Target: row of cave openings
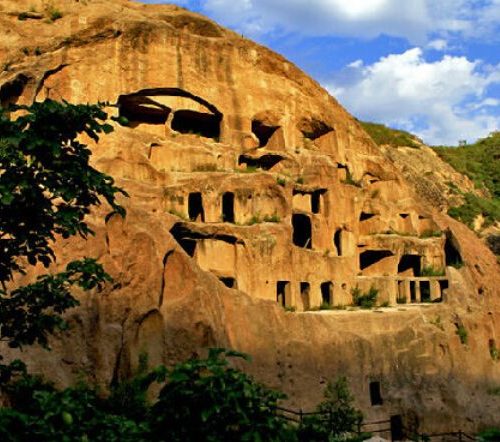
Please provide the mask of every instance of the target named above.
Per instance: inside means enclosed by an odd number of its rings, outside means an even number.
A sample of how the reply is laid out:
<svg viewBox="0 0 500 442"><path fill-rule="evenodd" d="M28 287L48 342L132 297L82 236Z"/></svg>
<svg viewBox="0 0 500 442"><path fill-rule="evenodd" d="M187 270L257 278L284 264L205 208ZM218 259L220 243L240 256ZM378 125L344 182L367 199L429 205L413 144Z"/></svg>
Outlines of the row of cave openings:
<svg viewBox="0 0 500 442"><path fill-rule="evenodd" d="M276 286L276 301L285 308L292 306L291 291L291 281L277 281ZM334 301L333 296L334 283L330 281L320 283L321 303L327 305L333 305ZM299 291L302 305L304 310L309 310L311 306L310 299L311 286L309 282L299 282Z"/></svg>
<svg viewBox="0 0 500 442"><path fill-rule="evenodd" d="M204 99L180 88L162 88L144 89L131 94L120 95L117 102L120 116L127 119L131 128L142 124L155 125L170 125L171 129L177 132L185 134L196 134L200 136L217 140L221 137L223 114L215 106ZM262 148L267 146L274 137L276 140L275 144L284 147L284 138L282 126L270 121L279 121L277 117L268 112L261 112L253 117L251 121L251 131L258 141L258 147ZM315 140L334 130L330 125L313 117L304 117L298 122L297 127L304 137L310 140ZM170 106L161 102L163 97L175 97L189 100L184 108L174 109ZM240 162L251 161L251 159L240 158ZM270 158L270 162L277 161L277 158ZM273 167L267 163L266 167Z"/></svg>
<svg viewBox="0 0 500 442"><path fill-rule="evenodd" d="M302 248L309 249L313 249L312 238L312 224L310 215L302 213L292 213L292 228L293 232L292 237L293 244ZM190 221L201 222L205 222L205 215L203 205L203 197L201 192L191 192L188 196L188 216ZM235 196L233 192L226 192L222 194L221 215L222 222L235 223ZM321 202L321 196L324 190L320 190L311 192L311 209L312 213L316 214L320 212ZM342 239L343 229L340 228L335 231L333 238L333 243L337 256L342 256Z"/></svg>
<svg viewBox="0 0 500 442"><path fill-rule="evenodd" d="M422 276L422 256L415 254L403 254L398 262L397 275L404 275L418 277ZM359 254L359 266L361 271L366 270L375 265L384 259L395 255L393 251L387 250L366 250ZM455 266L463 264L463 261L460 253L454 243L454 241L451 235L447 235L444 249L446 266Z"/></svg>

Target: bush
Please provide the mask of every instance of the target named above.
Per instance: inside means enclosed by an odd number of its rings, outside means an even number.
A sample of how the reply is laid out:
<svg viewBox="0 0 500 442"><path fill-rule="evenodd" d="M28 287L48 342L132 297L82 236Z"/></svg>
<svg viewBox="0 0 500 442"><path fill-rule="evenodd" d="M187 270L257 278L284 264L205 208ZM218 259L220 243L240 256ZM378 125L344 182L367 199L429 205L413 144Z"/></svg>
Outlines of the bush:
<svg viewBox="0 0 500 442"><path fill-rule="evenodd" d="M476 439L480 442L498 442L500 439L500 429L498 428L491 428L483 431L478 434L478 439Z"/></svg>
<svg viewBox="0 0 500 442"><path fill-rule="evenodd" d="M389 145L395 147L403 146L415 148L419 148L418 138L406 131L393 129L381 124L359 121L363 128L378 145Z"/></svg>
<svg viewBox="0 0 500 442"><path fill-rule="evenodd" d="M421 271L421 276L444 276L445 274L445 269L441 268L436 268L432 266L424 266L422 270Z"/></svg>
<svg viewBox="0 0 500 442"><path fill-rule="evenodd" d="M372 286L367 293L363 293L357 286L350 291L353 297L353 304L362 308L365 309L373 308L376 304L378 295L378 290Z"/></svg>
<svg viewBox="0 0 500 442"><path fill-rule="evenodd" d="M466 329L463 325L457 325L456 333L459 338L461 343L465 345L467 344L468 340L468 333Z"/></svg>

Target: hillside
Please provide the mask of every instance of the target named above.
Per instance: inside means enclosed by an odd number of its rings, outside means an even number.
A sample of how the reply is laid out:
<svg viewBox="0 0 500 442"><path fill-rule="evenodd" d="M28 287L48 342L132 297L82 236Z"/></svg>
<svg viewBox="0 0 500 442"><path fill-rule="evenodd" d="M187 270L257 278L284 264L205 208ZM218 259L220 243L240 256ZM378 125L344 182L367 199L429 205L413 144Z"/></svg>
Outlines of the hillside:
<svg viewBox="0 0 500 442"><path fill-rule="evenodd" d="M71 329L51 342L51 353L33 347L23 353L32 371L46 375L61 386L82 378L104 387L135 372L140 354L148 353L151 365L174 363L206 353L208 347L232 348L252 355L253 363L244 368L265 384L286 392L289 407L309 409L320 401L326 381L345 374L367 420L378 421L398 414L407 426L422 431L477 430L497 423L500 396L490 393L500 386L500 364L496 356L500 341L500 271L495 257L469 228L439 210L464 199L445 184L453 181L464 192L477 192L471 180L455 170L429 148L377 146L359 123L329 93L285 58L201 16L174 5L147 5L121 0L53 1L57 19L44 1L14 0L0 3L0 97L3 105L30 103L48 98L76 103L105 102L115 130L95 144L88 140L94 166L115 178L131 197L120 200L128 211L125 219L103 206L88 218L96 235L90 239L57 240L57 269L76 256L96 257L115 280L100 291L79 295L82 304L69 315ZM377 295L372 309L361 308L371 292ZM374 400L373 390L379 389L382 400ZM36 277L33 271L21 281Z"/></svg>

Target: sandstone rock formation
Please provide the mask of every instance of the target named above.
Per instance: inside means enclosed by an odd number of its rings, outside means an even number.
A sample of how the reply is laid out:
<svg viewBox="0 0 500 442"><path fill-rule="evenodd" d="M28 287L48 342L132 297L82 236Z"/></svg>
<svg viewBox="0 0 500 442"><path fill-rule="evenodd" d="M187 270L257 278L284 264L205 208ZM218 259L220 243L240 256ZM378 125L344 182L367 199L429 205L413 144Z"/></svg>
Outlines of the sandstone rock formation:
<svg viewBox="0 0 500 442"><path fill-rule="evenodd" d="M113 176L128 192L126 220L115 216L105 219L106 208L101 208L90 218L97 236L87 241L58 242L58 265L81 255L98 257L115 281L101 293L81 295L82 305L71 314L72 329L60 339L54 339L52 353L29 349L30 366L64 385L82 374L103 385L134 370L140 352L148 352L151 363L172 364L212 346L227 346L252 354L253 364L243 367L260 380L289 394L289 405L308 409L319 401L326 381L344 373L349 378L353 392L369 421L400 414L409 422L418 419L421 430L476 429L499 422L500 397L487 393L500 385L500 363L490 356L500 344L499 267L490 251L464 226L420 202L413 189L356 122L324 89L282 57L204 18L175 6L144 5L123 0L52 1L63 17L51 22L44 1L5 1L0 5L0 96L2 105L52 98L76 102L109 102L108 112L129 123L93 146L95 166ZM372 287L379 289L378 303L388 307L365 311L353 309L317 311L321 303L349 307L356 289L366 293ZM379 388L384 403L374 404L369 392ZM461 342L456 330L467 330L467 342ZM425 276L431 270L443 269L443 276ZM42 14L43 18L21 16L23 12Z"/></svg>

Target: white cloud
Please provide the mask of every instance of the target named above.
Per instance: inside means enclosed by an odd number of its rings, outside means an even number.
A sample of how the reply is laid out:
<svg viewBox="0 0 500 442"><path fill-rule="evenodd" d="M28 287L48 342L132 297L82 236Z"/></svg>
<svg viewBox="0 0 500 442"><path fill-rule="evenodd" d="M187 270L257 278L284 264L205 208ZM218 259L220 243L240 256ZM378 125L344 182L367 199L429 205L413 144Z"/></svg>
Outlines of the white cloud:
<svg viewBox="0 0 500 442"><path fill-rule="evenodd" d="M383 34L406 38L415 43L422 44L430 34L445 36L455 33L479 36L489 35L497 38L495 30L500 19L500 0L321 0L203 0L201 3L205 11L226 25L233 26L245 33L255 34L272 32L278 30L306 35L339 35L371 38Z"/></svg>
<svg viewBox="0 0 500 442"><path fill-rule="evenodd" d="M429 49L433 49L439 51L443 51L447 49L448 47L447 41L443 39L437 39L430 41L427 45L427 46Z"/></svg>
<svg viewBox="0 0 500 442"><path fill-rule="evenodd" d="M401 54L391 54L370 65L352 63L326 86L350 111L361 119L375 121L398 126L415 132L430 144L454 144L460 139L473 140L499 128L499 118L493 113L489 114L486 110L497 105L498 101L487 96L488 86L499 82L498 67L486 69L477 61L470 61L464 57L454 57L446 55L440 60L433 62L426 62L421 48L413 48Z"/></svg>

